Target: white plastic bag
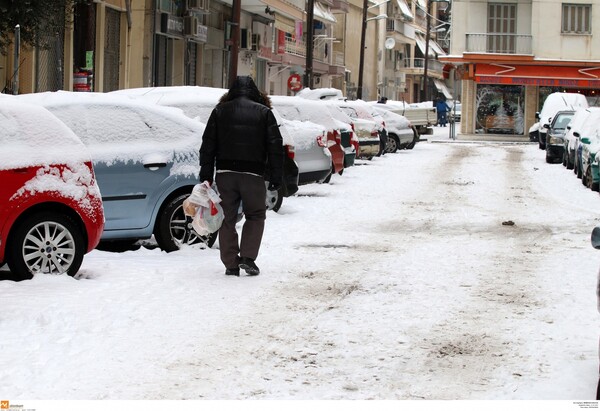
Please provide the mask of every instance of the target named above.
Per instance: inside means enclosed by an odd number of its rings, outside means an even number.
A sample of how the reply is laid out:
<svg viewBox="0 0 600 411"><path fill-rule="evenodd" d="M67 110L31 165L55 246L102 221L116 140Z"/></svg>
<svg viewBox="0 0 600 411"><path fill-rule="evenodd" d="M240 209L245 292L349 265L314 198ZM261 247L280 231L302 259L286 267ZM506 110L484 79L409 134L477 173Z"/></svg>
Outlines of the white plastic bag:
<svg viewBox="0 0 600 411"><path fill-rule="evenodd" d="M199 206L197 211L192 221L192 225L195 231L201 236L206 236L219 230L222 224L224 217L223 210L219 203L211 203L210 207Z"/></svg>
<svg viewBox="0 0 600 411"><path fill-rule="evenodd" d="M195 231L201 236L206 236L219 230L224 217L222 208L220 205L221 200L218 192L206 181L195 186L190 196L183 202L184 213L189 216L193 216L192 225Z"/></svg>

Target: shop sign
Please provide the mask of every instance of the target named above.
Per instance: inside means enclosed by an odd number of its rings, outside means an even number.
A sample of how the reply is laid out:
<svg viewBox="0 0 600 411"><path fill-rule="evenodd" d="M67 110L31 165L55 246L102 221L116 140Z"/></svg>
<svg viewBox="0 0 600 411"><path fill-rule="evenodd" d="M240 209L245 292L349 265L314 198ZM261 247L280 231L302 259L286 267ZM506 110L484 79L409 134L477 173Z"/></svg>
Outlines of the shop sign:
<svg viewBox="0 0 600 411"><path fill-rule="evenodd" d="M184 32L184 23L183 18L171 15L167 13L161 13L161 23L160 27L162 33L177 36L183 36Z"/></svg>
<svg viewBox="0 0 600 411"><path fill-rule="evenodd" d="M285 45L286 34L284 31L278 30L277 32L278 36L277 49L277 54L285 54L285 49L286 43Z"/></svg>
<svg viewBox="0 0 600 411"><path fill-rule="evenodd" d="M505 64L476 64L475 80L477 83L488 84L523 85L575 88L600 88L600 67L584 67L556 66L552 65L544 66Z"/></svg>

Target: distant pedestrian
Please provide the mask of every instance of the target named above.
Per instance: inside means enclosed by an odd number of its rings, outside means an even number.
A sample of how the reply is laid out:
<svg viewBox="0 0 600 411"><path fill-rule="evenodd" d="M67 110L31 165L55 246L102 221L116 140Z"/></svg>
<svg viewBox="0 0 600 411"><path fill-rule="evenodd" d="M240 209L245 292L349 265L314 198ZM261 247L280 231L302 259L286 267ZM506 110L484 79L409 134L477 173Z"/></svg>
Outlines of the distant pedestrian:
<svg viewBox="0 0 600 411"><path fill-rule="evenodd" d="M436 107L438 123L439 126L446 127L447 121L447 114L450 108L444 99L440 98L437 100Z"/></svg>
<svg viewBox="0 0 600 411"><path fill-rule="evenodd" d="M271 110L271 103L269 97L258 89L251 77L245 76L238 76L227 93L223 95L209 117L203 137L200 152L200 181L216 182L224 214L224 220L219 232L220 256L226 269L225 274L239 276L241 268L249 275L257 275L261 272L255 263L261 245L266 215L266 198L265 175L269 175L269 190L276 191L281 187L283 168L283 152L282 139L277 122ZM236 226L240 202L244 213L245 219L239 244Z"/></svg>

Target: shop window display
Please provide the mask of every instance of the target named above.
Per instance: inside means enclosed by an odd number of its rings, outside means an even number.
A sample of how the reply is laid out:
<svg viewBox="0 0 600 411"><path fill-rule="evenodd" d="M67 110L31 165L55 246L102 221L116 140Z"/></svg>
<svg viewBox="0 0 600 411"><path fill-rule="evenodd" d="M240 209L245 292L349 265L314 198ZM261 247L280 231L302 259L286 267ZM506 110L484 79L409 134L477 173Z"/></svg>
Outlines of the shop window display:
<svg viewBox="0 0 600 411"><path fill-rule="evenodd" d="M478 85L476 100L476 133L485 134L511 134L522 135L524 132L524 86L490 85Z"/></svg>

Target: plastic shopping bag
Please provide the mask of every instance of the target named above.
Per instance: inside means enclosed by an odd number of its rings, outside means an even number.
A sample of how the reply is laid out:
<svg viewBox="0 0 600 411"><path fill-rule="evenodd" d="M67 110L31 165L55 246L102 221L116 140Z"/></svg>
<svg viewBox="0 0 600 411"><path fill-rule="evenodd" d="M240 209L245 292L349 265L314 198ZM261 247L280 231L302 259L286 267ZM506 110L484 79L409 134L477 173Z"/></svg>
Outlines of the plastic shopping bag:
<svg viewBox="0 0 600 411"><path fill-rule="evenodd" d="M201 236L206 236L219 230L222 224L224 217L223 210L219 203L211 203L210 207L199 206L197 211L192 221L192 225L195 231Z"/></svg>
<svg viewBox="0 0 600 411"><path fill-rule="evenodd" d="M217 231L221 226L224 216L222 208L219 203L221 202L220 197L215 189L217 187L211 187L207 181L195 186L190 196L183 202L184 213L188 216L193 217L192 224L195 231L201 236L206 236Z"/></svg>

